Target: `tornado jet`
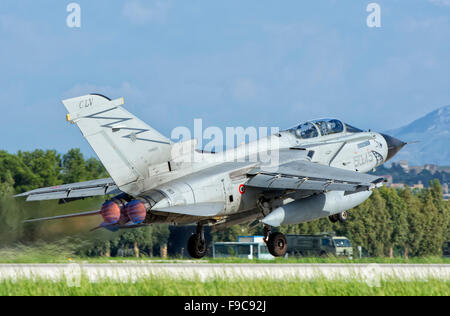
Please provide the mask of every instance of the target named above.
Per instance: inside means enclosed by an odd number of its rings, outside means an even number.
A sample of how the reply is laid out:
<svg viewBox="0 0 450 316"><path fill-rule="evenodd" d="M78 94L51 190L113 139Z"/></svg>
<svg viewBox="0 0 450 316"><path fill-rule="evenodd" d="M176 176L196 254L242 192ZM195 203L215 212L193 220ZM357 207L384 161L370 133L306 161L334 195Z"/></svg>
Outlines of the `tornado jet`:
<svg viewBox="0 0 450 316"><path fill-rule="evenodd" d="M187 241L188 253L194 258L203 258L207 252L207 243L204 236L204 227L211 226L211 231L220 231L237 224L263 225L265 242L270 253L277 257L285 255L287 248L286 237L274 228L284 225L301 223L327 217L333 222L345 222L348 217L347 211L367 200L375 189L383 185L384 179L367 173L391 159L406 143L387 135L371 131L365 131L345 123L338 119L322 119L304 122L292 127L248 143L217 153L198 150L196 140L185 140L175 143L124 109L124 98L113 100L98 94L92 94L62 101L68 112L67 121L77 126L108 172L110 178L37 189L17 195L29 201L58 200L63 203L94 196L105 196L105 201L99 210L28 220L30 222L87 216L101 216L104 222L98 227L114 231L155 224L196 225L196 231Z"/></svg>

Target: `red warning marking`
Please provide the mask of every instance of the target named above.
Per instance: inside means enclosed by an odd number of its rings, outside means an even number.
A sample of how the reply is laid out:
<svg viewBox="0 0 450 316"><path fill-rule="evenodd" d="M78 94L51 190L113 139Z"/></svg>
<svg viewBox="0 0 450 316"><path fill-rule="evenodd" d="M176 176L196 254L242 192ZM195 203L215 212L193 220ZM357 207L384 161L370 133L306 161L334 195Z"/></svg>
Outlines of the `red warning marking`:
<svg viewBox="0 0 450 316"><path fill-rule="evenodd" d="M239 187L239 190L240 194L244 194L245 192L245 187L242 183Z"/></svg>

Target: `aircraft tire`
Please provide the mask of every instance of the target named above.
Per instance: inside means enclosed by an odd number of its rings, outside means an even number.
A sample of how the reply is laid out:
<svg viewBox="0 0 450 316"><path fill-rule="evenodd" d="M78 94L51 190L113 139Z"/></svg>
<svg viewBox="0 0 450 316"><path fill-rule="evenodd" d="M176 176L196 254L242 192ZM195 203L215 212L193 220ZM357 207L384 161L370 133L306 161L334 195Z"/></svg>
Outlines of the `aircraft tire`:
<svg viewBox="0 0 450 316"><path fill-rule="evenodd" d="M275 257L281 257L285 255L287 250L287 241L285 235L281 233L278 232L270 234L267 243L267 247L271 255Z"/></svg>
<svg viewBox="0 0 450 316"><path fill-rule="evenodd" d="M202 239L200 234L194 234L189 238L187 248L190 256L195 259L200 259L204 257L207 253L207 247L206 240Z"/></svg>
<svg viewBox="0 0 450 316"><path fill-rule="evenodd" d="M338 220L342 223L346 222L348 218L348 212L346 211L344 211L338 214Z"/></svg>
<svg viewBox="0 0 450 316"><path fill-rule="evenodd" d="M335 223L339 220L338 215L339 214L335 214L330 216L329 217L330 222Z"/></svg>

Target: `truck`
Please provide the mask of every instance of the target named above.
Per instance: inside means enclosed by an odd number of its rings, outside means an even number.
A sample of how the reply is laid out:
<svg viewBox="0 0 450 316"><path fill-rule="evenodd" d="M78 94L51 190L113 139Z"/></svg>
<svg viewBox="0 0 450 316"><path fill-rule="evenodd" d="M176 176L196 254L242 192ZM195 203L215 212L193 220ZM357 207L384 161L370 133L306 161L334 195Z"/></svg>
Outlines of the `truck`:
<svg viewBox="0 0 450 316"><path fill-rule="evenodd" d="M288 247L287 252L288 256L298 257L319 256L323 257L332 256L340 257L341 256L351 258L353 257L353 249L349 238L336 236L326 233L328 234L308 235L286 235L287 243Z"/></svg>
<svg viewBox="0 0 450 316"><path fill-rule="evenodd" d="M450 257L450 241L446 241L443 246L443 256L446 257Z"/></svg>

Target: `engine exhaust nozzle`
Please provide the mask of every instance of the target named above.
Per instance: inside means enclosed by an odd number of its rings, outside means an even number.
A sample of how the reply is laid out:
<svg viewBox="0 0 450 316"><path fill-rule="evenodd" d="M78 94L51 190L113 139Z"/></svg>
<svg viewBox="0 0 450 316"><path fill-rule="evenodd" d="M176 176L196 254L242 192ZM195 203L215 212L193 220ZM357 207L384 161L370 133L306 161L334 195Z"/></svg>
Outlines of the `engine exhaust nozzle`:
<svg viewBox="0 0 450 316"><path fill-rule="evenodd" d="M143 202L139 200L133 200L131 201L125 205L125 211L129 218L134 224L138 224L143 223L147 215L147 209Z"/></svg>
<svg viewBox="0 0 450 316"><path fill-rule="evenodd" d="M100 213L106 225L113 225L119 222L121 215L121 210L118 204L112 201L107 201L102 205L101 209L101 213Z"/></svg>

